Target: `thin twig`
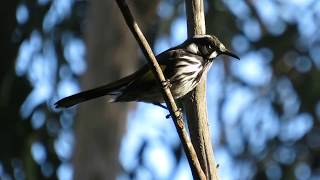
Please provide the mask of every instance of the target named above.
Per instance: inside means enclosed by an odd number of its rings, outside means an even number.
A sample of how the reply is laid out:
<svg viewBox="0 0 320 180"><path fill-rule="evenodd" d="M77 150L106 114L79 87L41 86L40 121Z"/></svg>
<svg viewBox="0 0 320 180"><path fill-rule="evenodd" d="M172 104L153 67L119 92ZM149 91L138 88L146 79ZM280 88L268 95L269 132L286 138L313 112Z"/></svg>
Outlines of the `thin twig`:
<svg viewBox="0 0 320 180"><path fill-rule="evenodd" d="M205 180L205 176L202 170L198 159L196 153L185 128L181 113L178 108L170 91L169 87L165 85L166 80L160 67L148 43L133 17L125 0L116 0L117 3L120 9L129 28L133 34L141 49L144 55L148 61L152 71L161 88L162 94L170 113L186 154L194 179L198 179Z"/></svg>

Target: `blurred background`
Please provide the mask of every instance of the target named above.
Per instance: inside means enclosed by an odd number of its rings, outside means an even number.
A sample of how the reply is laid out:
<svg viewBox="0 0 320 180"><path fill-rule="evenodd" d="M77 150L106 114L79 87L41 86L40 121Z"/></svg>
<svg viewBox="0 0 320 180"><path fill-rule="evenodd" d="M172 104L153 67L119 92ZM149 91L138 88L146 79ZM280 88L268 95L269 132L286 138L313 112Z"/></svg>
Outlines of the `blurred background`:
<svg viewBox="0 0 320 180"><path fill-rule="evenodd" d="M102 98L65 110L55 110L53 104L57 100L71 94L107 83L134 72L145 62L114 1L102 0L83 1L79 0L10 0L2 3L0 17L2 21L0 45L1 49L0 84L0 180L49 179L92 179L96 180L109 179L125 180L129 179L150 180L192 179L188 164L171 120L165 118L167 112L158 107L142 103L108 103ZM220 177L227 180L262 179L320 179L320 0L205 0L205 6L207 33L216 35L228 47L241 57L241 61L234 61L225 57L218 57L208 75L207 90L209 118L215 157L219 166ZM184 41L187 36L185 7L183 0L136 0L128 2L137 20L156 54Z"/></svg>

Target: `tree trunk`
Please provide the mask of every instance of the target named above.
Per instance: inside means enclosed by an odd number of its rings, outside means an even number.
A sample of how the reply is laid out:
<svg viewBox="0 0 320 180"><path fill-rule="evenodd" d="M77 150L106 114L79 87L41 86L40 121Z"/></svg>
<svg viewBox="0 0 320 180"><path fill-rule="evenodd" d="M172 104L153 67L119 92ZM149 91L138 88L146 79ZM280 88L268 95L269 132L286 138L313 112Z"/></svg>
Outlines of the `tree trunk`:
<svg viewBox="0 0 320 180"><path fill-rule="evenodd" d="M121 138L125 128L128 103L108 103L105 98L100 98L95 100L81 104L78 116L76 122L76 142L74 159L75 173L74 179L81 180L106 180L115 179L119 172L118 155ZM88 66L86 74L82 77L81 81L83 89L89 89L118 79L130 73L136 68L137 60L137 50L134 39L128 30L127 30L114 1L102 0L89 1L87 20L86 38L87 46L87 60Z"/></svg>
<svg viewBox="0 0 320 180"><path fill-rule="evenodd" d="M218 176L212 148L212 144L210 134L207 111L206 92L206 73L200 82L197 87L184 98L184 104L186 115L187 117L191 140L195 149L202 168L208 180L214 179L218 179ZM203 0L186 0L187 23L188 33L188 38L192 37L196 35L206 34Z"/></svg>
<svg viewBox="0 0 320 180"><path fill-rule="evenodd" d="M120 172L119 159L118 160L121 139L125 129L128 107L128 103L108 103L105 98L101 98L81 104L76 122L76 142L74 158L75 174L73 179L82 180L88 180L92 179L97 180L106 180L115 179ZM81 82L83 89L89 89L118 79L133 72L138 69L138 51L136 42L130 32L127 28L119 10L116 6L115 1L103 0L95 0L89 2L87 17L86 42L87 44L87 60L88 66L86 74L82 77ZM151 27L150 24L154 22L156 11L158 1L148 2L138 0L133 2L136 6L137 11L138 21L143 22L144 27L148 27L146 31ZM145 8L138 9L140 6Z"/></svg>

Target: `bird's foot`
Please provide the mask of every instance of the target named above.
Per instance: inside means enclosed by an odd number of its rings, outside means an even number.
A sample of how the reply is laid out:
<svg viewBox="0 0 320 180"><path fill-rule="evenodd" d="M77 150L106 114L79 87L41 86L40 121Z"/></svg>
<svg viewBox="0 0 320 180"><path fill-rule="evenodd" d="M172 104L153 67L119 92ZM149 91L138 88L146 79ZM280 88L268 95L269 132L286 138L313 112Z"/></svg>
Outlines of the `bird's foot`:
<svg viewBox="0 0 320 180"><path fill-rule="evenodd" d="M166 79L166 80L161 82L163 87L167 88L171 88L172 86L171 81L170 83L170 79Z"/></svg>
<svg viewBox="0 0 320 180"><path fill-rule="evenodd" d="M182 118L182 114L181 110L182 112L181 108L178 108L174 113L174 114L176 117L176 122L179 127L179 128L183 129L184 127L184 123ZM172 116L170 115L172 114L170 114L166 116L167 119Z"/></svg>
<svg viewBox="0 0 320 180"><path fill-rule="evenodd" d="M173 113L176 114L177 114L177 119L182 119L182 111L181 113L182 109L180 108L179 108ZM167 114L169 115L166 115L166 119L170 118L171 116L171 114Z"/></svg>

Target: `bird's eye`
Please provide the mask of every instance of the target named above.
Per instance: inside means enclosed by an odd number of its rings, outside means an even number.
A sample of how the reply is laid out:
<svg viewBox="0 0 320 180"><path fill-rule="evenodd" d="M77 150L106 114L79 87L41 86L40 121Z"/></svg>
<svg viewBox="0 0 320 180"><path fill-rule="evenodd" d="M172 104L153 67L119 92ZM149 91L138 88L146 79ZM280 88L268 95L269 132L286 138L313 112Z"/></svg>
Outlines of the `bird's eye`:
<svg viewBox="0 0 320 180"><path fill-rule="evenodd" d="M208 49L212 49L214 47L210 44L206 47L208 47Z"/></svg>

